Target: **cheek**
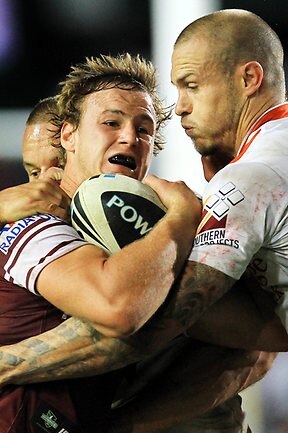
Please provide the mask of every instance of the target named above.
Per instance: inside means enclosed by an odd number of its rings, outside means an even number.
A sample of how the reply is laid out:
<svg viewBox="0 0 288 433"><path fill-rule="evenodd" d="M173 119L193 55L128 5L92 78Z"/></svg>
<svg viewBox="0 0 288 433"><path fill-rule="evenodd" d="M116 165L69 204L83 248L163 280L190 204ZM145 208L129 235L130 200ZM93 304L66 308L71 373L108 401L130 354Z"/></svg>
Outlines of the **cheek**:
<svg viewBox="0 0 288 433"><path fill-rule="evenodd" d="M98 143L97 142L97 147L93 146L89 149L89 156L87 159L87 153L86 151L84 162L88 165L94 170L99 171L101 167L106 161L107 160L106 155L107 148L99 147Z"/></svg>
<svg viewBox="0 0 288 433"><path fill-rule="evenodd" d="M222 99L216 98L212 98L214 99L207 100L207 101L206 105L201 108L200 106L200 109L207 124L206 126L218 124L222 124L224 120L227 116L227 107L226 103L223 103L223 97Z"/></svg>

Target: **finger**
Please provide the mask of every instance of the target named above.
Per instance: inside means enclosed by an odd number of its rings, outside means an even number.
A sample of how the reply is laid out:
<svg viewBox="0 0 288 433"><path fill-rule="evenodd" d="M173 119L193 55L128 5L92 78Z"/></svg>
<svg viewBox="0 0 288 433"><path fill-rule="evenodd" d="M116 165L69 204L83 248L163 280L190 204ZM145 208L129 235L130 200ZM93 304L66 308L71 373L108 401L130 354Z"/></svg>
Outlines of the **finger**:
<svg viewBox="0 0 288 433"><path fill-rule="evenodd" d="M60 207L52 203L48 206L49 208L47 212L47 213L51 214L67 221L68 223L70 219L70 209L69 207L67 208Z"/></svg>
<svg viewBox="0 0 288 433"><path fill-rule="evenodd" d="M156 191L160 188L160 189L164 187L165 184L169 184L170 183L169 181L158 177L159 176L153 175L148 175L142 182L149 186Z"/></svg>
<svg viewBox="0 0 288 433"><path fill-rule="evenodd" d="M51 167L44 173L40 176L40 178L45 179L50 179L58 182L59 184L63 177L63 169L62 169L58 167Z"/></svg>
<svg viewBox="0 0 288 433"><path fill-rule="evenodd" d="M50 178L43 179L38 180L36 186L36 182L33 182L33 187L35 195L35 200L42 201L48 203L54 203L59 206L60 206L63 201L64 196L66 201L69 198L66 194L61 188L58 183L58 182Z"/></svg>

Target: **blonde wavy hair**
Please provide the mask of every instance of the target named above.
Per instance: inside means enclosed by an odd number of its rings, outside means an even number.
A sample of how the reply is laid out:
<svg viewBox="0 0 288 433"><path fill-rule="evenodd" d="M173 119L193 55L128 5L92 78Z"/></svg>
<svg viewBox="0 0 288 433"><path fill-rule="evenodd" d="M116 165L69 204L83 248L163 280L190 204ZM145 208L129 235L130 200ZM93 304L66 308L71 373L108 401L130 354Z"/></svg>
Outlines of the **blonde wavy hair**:
<svg viewBox="0 0 288 433"><path fill-rule="evenodd" d="M161 132L162 128L171 117L172 113L172 107L164 107L158 95L157 80L157 71L151 62L144 59L139 55L133 57L128 52L114 57L109 55L101 55L97 57L86 58L84 62L71 67L71 69L65 80L59 83L60 91L56 97L57 107L57 112L53 118L53 123L57 128L57 133L59 138L63 122L68 121L74 124L76 129L79 125L81 114L81 108L85 97L90 94L99 91L114 88L118 88L128 90L140 90L148 93L151 97L156 115L156 132L153 152L156 156L164 147L165 141Z"/></svg>

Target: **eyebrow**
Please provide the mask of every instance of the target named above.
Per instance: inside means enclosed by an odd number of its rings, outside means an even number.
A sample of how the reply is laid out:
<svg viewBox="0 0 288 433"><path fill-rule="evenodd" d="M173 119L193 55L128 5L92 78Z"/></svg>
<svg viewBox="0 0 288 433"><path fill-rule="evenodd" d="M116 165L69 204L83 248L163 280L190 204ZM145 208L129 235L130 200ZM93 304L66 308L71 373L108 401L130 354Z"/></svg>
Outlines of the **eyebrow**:
<svg viewBox="0 0 288 433"><path fill-rule="evenodd" d="M114 109L106 109L108 110L104 110L101 114L109 114L109 113L121 115L125 116L128 113L123 112L122 110ZM140 117L138 118L149 121L152 123L154 123L154 119L151 113L151 116L147 114L143 113L136 117ZM156 120L155 121L156 123Z"/></svg>
<svg viewBox="0 0 288 433"><path fill-rule="evenodd" d="M36 170L40 170L40 167L36 165L29 163L27 163L23 161L23 167L25 171L29 173L33 170L36 169Z"/></svg>
<svg viewBox="0 0 288 433"><path fill-rule="evenodd" d="M108 110L104 110L101 114L108 114L106 113L118 114L125 115L125 114L122 110L114 109L106 109Z"/></svg>
<svg viewBox="0 0 288 433"><path fill-rule="evenodd" d="M176 85L176 83L183 82L188 79L190 79L190 77L195 79L196 77L197 79L197 74L193 72L188 72L190 73L184 73L178 77L177 78L174 82L171 78L171 83L174 85Z"/></svg>
<svg viewBox="0 0 288 433"><path fill-rule="evenodd" d="M34 164L27 162L23 161L23 164L24 168L35 168L36 166Z"/></svg>

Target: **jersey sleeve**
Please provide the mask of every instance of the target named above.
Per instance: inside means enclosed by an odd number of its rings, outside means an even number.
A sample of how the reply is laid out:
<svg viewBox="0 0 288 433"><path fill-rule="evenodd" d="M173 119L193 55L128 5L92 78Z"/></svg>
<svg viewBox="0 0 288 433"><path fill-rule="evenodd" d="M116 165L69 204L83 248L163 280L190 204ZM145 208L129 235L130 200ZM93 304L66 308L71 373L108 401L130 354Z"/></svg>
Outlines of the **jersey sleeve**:
<svg viewBox="0 0 288 433"><path fill-rule="evenodd" d="M1 277L11 282L27 289L35 294L38 294L36 290L36 281L39 274L44 267L49 263L77 248L81 247L86 243L75 230L67 223L59 218L49 215L34 215L34 216L20 220L12 224L7 225L2 229L0 237L0 267Z"/></svg>
<svg viewBox="0 0 288 433"><path fill-rule="evenodd" d="M204 264L216 269L235 279L239 279L244 272L253 256L261 247L270 242L277 223L276 213L273 195L280 194L283 185L280 178L268 167L264 164L253 162L242 164L232 163L223 169L209 182L203 195L203 212L189 260Z"/></svg>

